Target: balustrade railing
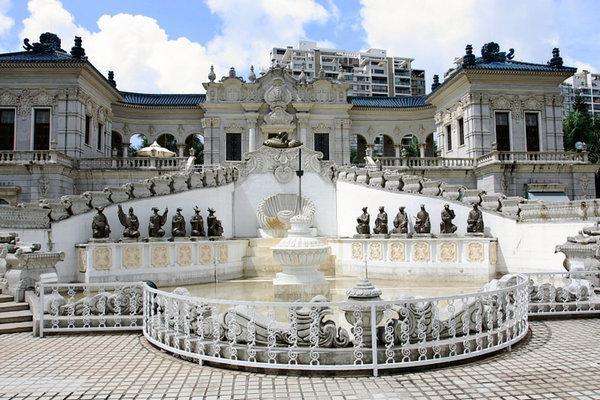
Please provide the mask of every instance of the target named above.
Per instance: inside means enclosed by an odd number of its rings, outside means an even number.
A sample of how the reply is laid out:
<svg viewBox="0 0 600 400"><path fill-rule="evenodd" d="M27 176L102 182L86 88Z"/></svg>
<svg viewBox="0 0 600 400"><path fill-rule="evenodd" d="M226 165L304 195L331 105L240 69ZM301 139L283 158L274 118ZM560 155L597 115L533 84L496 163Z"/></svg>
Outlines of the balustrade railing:
<svg viewBox="0 0 600 400"><path fill-rule="evenodd" d="M573 271L571 272L541 273L530 273L526 275L529 280L529 315L533 316L593 314L600 314L600 275L600 271Z"/></svg>
<svg viewBox="0 0 600 400"><path fill-rule="evenodd" d="M585 152L542 151L537 152L517 151L512 151L508 152L502 151L493 151L488 154L478 157L475 162L477 166L481 166L491 163L510 163L514 162L521 163L562 163L566 162L573 163L587 163L587 153Z"/></svg>
<svg viewBox="0 0 600 400"><path fill-rule="evenodd" d="M116 282L114 283L53 283L39 283L37 287L39 301L35 317L37 321L39 335L43 337L44 333L60 333L77 332L142 330L142 303L143 283L124 283Z"/></svg>
<svg viewBox="0 0 600 400"><path fill-rule="evenodd" d="M155 158L149 157L107 157L105 158L83 158L78 160L78 165L79 169L86 170L96 169L117 170L154 169L159 170L179 170L186 164L188 157Z"/></svg>
<svg viewBox="0 0 600 400"><path fill-rule="evenodd" d="M319 301L285 303L281 302L228 301L191 297L183 290L177 293L170 293L148 287L144 288L144 335L154 345L172 353L203 362L251 367L300 370L345 370L370 369L376 374L379 369L412 367L453 361L474 357L508 347L526 335L528 328L527 306L528 302L527 278L514 275L505 287L492 287L476 293L442 297L360 302L356 301L335 302Z"/></svg>
<svg viewBox="0 0 600 400"><path fill-rule="evenodd" d="M18 151L0 151L0 164L60 164L69 166L73 166L73 159L65 154L55 150L20 150Z"/></svg>
<svg viewBox="0 0 600 400"><path fill-rule="evenodd" d="M375 157L374 160L381 162L381 165L385 167L396 167L419 168L443 168L447 167L454 168L472 168L474 165L474 160L470 158L455 158L433 157Z"/></svg>

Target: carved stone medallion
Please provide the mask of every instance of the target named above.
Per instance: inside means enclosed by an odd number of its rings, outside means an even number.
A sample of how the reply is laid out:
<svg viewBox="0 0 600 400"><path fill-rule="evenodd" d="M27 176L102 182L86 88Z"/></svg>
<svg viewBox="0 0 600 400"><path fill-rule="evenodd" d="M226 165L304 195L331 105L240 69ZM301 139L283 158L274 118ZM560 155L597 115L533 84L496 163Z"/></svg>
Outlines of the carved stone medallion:
<svg viewBox="0 0 600 400"><path fill-rule="evenodd" d="M191 245L185 244L187 245L181 245L177 246L177 263L178 265L183 267L187 267L192 265L192 249Z"/></svg>
<svg viewBox="0 0 600 400"><path fill-rule="evenodd" d="M448 242L442 242L439 247L439 260L442 262L457 262L457 248L456 243Z"/></svg>
<svg viewBox="0 0 600 400"><path fill-rule="evenodd" d="M164 268L170 264L169 250L166 245L159 245L155 246L152 246L151 251L151 263L152 267L157 268Z"/></svg>
<svg viewBox="0 0 600 400"><path fill-rule="evenodd" d="M122 264L123 268L128 269L139 268L142 264L142 257L141 248L137 246L127 246L123 248L123 253Z"/></svg>
<svg viewBox="0 0 600 400"><path fill-rule="evenodd" d="M467 244L467 260L470 262L483 262L484 260L484 248L482 243L476 242L471 242Z"/></svg>
<svg viewBox="0 0 600 400"><path fill-rule="evenodd" d="M371 242L369 245L369 258L372 260L377 261L381 261L383 258L383 243L381 242Z"/></svg>
<svg viewBox="0 0 600 400"><path fill-rule="evenodd" d="M397 262L404 262L405 260L405 247L404 243L400 242L391 242L389 245L389 257L390 261Z"/></svg>
<svg viewBox="0 0 600 400"><path fill-rule="evenodd" d="M415 261L422 262L426 262L430 260L430 247L428 243L420 241L421 242L418 242L414 243L412 251L413 253L412 257L414 262Z"/></svg>
<svg viewBox="0 0 600 400"><path fill-rule="evenodd" d="M111 249L107 246L102 246L94 248L93 253L93 266L95 270L103 271L104 270L110 270L112 265L112 254Z"/></svg>
<svg viewBox="0 0 600 400"><path fill-rule="evenodd" d="M212 262L213 257L212 256L212 247L208 245L200 245L199 248L199 260L201 264L206 265Z"/></svg>

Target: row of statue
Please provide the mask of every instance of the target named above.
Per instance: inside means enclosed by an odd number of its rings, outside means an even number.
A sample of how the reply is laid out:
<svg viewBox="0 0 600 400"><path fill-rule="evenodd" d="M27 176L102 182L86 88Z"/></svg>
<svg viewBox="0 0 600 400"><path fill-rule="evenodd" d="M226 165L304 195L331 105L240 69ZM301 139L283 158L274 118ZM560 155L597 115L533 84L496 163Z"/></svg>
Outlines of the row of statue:
<svg viewBox="0 0 600 400"><path fill-rule="evenodd" d="M404 206L399 207L399 211L393 221L394 228L388 232L388 216L383 206L381 206L377 215L373 229L373 234L380 235L386 235L391 234L404 235L409 234L409 219ZM467 233L476 234L483 234L484 230L483 215L477 204L473 202L472 209L469 213L467 220ZM452 223L456 216L454 211L450 208L449 204L445 204L441 213L440 234L454 234L457 230L457 226ZM425 205L421 205L414 222L414 233L419 234L431 234L431 223L429 213L425 210ZM370 235L370 217L367 207L362 207L362 213L357 219L357 225L356 230L359 235Z"/></svg>
<svg viewBox="0 0 600 400"><path fill-rule="evenodd" d="M208 215L206 219L207 229L205 235L204 220L198 207L194 207L195 214L190 220L191 229L189 237L221 237L223 234L223 228L221 222L215 215L215 210L208 207ZM118 217L120 222L123 227L123 237L130 239L138 239L140 236L139 225L139 220L131 206L126 214L119 204L118 207ZM151 215L149 219L148 234L149 238L161 238L165 236L165 231L163 228L167 220L168 209L167 207L161 215L159 208L153 207ZM106 215L104 213L104 207L96 208L97 213L92 220L92 237L95 239L104 239L109 238L111 231ZM172 237L187 237L186 223L185 218L182 214L183 208L177 208L176 212L171 221L171 233Z"/></svg>

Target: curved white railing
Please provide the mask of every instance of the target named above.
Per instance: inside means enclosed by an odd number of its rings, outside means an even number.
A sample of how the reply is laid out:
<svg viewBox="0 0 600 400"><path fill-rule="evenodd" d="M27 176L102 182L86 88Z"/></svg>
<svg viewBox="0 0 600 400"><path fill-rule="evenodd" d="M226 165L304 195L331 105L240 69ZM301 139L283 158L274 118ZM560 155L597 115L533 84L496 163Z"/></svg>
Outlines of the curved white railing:
<svg viewBox="0 0 600 400"><path fill-rule="evenodd" d="M600 289L600 271L575 271L571 272L535 273L526 274L529 281L529 316L570 315L600 314L600 297L597 293Z"/></svg>
<svg viewBox="0 0 600 400"><path fill-rule="evenodd" d="M347 370L370 369L376 374L378 369L403 368L449 362L475 357L509 347L525 336L528 330L528 280L520 274L505 281L503 287L495 280L480 292L453 296L382 301L349 301L339 302L317 301L293 303L216 300L193 297L184 292L170 293L148 287L144 288L143 335L154 345L171 353L203 362L258 368L302 370Z"/></svg>

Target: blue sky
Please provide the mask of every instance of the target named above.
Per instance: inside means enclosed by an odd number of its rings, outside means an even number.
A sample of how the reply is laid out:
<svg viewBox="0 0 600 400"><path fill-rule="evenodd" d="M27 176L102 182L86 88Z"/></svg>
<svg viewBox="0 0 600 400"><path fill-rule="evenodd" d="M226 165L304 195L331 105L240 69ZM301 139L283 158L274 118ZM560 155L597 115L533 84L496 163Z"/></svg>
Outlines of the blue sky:
<svg viewBox="0 0 600 400"><path fill-rule="evenodd" d="M470 43L478 50L484 42L498 41L503 49L515 47L515 59L536 62L545 62L550 58L552 47L558 46L567 64L596 71L600 63L600 35L597 25L600 20L600 1L512 0L235 0L0 0L0 49L4 51L19 51L23 37L35 39L44 31L57 32L63 41L63 48L70 49L74 35L81 35L90 60L103 72L113 68L120 89L153 92L202 92L210 64L215 66L217 75L224 75L230 66L234 66L240 75L245 75L251 63L259 70L268 68L268 51L274 46L296 45L300 39L314 40L325 46L361 51L370 47L387 49L389 55L413 57L415 67L425 68L429 84L434 73L442 75L451 65L453 58L463 54L465 44Z"/></svg>

